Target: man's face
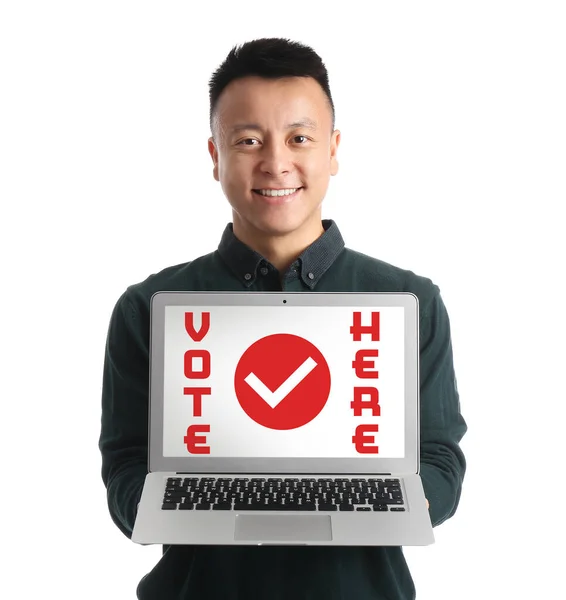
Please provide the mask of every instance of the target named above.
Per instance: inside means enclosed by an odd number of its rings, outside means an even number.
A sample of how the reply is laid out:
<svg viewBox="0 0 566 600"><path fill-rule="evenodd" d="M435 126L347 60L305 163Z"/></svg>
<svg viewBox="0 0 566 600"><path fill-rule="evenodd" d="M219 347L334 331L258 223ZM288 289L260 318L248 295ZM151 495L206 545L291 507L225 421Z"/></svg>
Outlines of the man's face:
<svg viewBox="0 0 566 600"><path fill-rule="evenodd" d="M311 242L321 234L321 205L327 191L330 177L338 172L336 153L340 138L340 131L331 132L332 117L326 96L315 79L292 77L270 81L259 77L246 77L232 82L225 88L218 102L217 119L208 146L214 165L214 178L221 183L222 189L233 209L234 233L246 242L295 233ZM276 189L283 190L301 188L290 196L266 197L256 190Z"/></svg>

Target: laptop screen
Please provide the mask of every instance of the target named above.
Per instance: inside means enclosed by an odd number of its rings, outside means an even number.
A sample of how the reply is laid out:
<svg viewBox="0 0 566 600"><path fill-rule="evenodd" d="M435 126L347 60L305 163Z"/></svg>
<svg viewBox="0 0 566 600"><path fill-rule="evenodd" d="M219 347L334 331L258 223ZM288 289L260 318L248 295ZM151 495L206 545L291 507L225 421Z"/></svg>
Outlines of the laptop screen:
<svg viewBox="0 0 566 600"><path fill-rule="evenodd" d="M280 457L347 458L404 458L404 410L404 311L403 307L299 306L165 306L164 336L163 457L275 458Z"/></svg>

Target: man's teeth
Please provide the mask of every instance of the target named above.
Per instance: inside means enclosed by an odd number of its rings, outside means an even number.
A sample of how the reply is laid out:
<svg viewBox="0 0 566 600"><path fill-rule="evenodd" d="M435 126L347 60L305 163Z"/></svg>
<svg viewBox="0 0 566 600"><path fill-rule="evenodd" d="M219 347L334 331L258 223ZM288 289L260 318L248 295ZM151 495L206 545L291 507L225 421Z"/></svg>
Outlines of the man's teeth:
<svg viewBox="0 0 566 600"><path fill-rule="evenodd" d="M257 190L259 193L265 196L286 196L291 194L301 188L292 188L294 189L274 190Z"/></svg>

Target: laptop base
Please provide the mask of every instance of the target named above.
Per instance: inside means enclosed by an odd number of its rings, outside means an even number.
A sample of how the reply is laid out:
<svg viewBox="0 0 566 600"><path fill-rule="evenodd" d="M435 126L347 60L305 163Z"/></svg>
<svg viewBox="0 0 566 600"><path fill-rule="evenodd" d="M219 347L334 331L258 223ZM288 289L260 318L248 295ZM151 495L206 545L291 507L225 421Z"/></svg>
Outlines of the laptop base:
<svg viewBox="0 0 566 600"><path fill-rule="evenodd" d="M422 546L434 543L434 536L421 482L419 475L392 475L400 478L403 486L405 512L332 512L319 511L307 513L275 511L271 512L230 510L222 511L202 511L162 510L163 495L167 479L178 475L174 473L155 472L147 475L131 540L138 544L195 545L327 545L350 546ZM211 474L210 477L230 477L230 474ZM274 477L266 474L259 477Z"/></svg>

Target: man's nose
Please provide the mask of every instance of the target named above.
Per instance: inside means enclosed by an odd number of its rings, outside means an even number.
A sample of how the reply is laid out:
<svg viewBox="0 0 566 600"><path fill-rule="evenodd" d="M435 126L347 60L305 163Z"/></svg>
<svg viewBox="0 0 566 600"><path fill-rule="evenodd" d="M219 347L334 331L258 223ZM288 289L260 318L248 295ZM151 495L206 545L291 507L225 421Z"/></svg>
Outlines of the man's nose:
<svg viewBox="0 0 566 600"><path fill-rule="evenodd" d="M271 144L266 144L262 150L261 161L261 169L265 172L272 174L287 172L291 169L292 163L292 152L290 148L283 143L269 143Z"/></svg>

